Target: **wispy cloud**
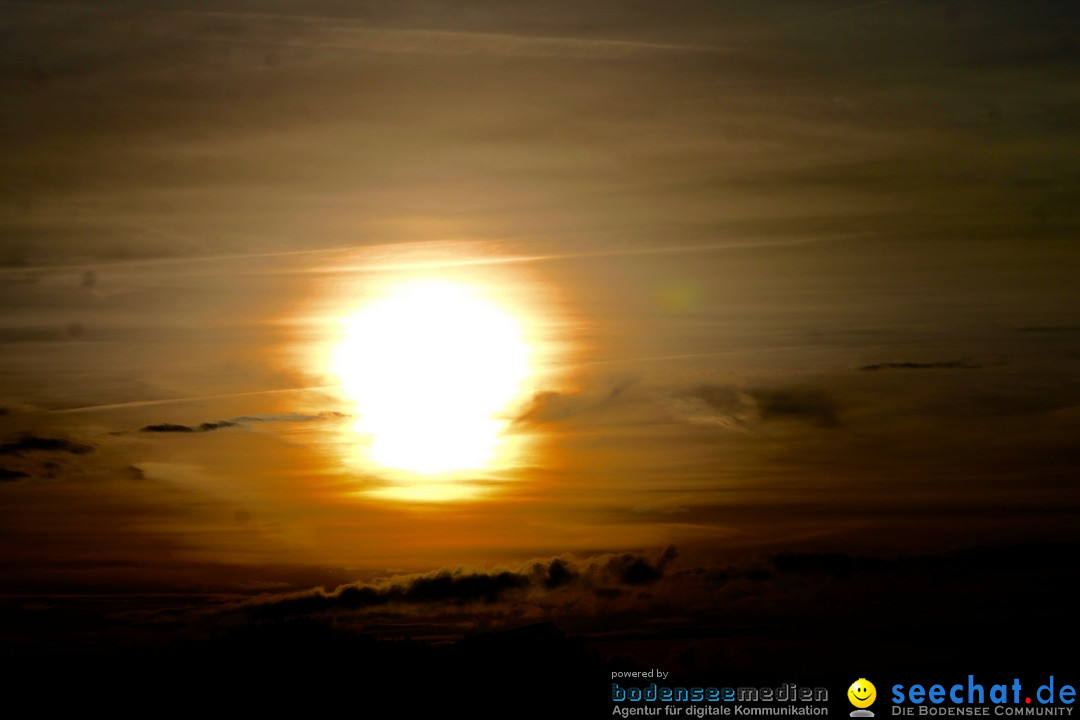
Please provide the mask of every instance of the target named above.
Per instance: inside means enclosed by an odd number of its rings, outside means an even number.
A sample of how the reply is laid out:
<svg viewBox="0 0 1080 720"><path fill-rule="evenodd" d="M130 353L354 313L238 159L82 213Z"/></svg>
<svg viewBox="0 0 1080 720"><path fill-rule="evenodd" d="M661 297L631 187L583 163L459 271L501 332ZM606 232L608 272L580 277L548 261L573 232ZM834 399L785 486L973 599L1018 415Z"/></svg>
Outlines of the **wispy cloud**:
<svg viewBox="0 0 1080 720"><path fill-rule="evenodd" d="M711 424L744 431L749 430L754 423L782 420L795 420L823 428L830 428L839 424L839 413L837 401L825 391L797 387L744 389L729 385L704 384L673 396L672 405L678 418L697 424Z"/></svg>
<svg viewBox="0 0 1080 720"><path fill-rule="evenodd" d="M609 59L649 53L726 53L732 50L711 45L652 42L631 39L523 34L518 33L379 27L347 18L314 15L197 11L186 10L145 14L148 20L160 18L163 22L150 25L155 32L199 41L408 54L589 58ZM186 28L176 20L186 17L200 20L197 26Z"/></svg>

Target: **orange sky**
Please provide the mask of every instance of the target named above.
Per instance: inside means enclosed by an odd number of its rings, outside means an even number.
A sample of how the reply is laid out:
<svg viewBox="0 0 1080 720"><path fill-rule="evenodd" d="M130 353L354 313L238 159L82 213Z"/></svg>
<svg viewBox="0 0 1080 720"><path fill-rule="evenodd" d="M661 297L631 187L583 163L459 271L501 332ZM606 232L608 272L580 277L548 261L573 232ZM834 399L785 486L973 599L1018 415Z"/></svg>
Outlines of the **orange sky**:
<svg viewBox="0 0 1080 720"><path fill-rule="evenodd" d="M456 566L489 567L568 555L585 558L679 547L681 563L789 547L892 554L1075 536L1078 411L1077 246L1074 52L1060 38L1076 21L993 3L959 14L924 3L877 3L849 14L844 3L678 3L666 10L566 4L561 13L477 4L474 13L326 2L298 8L237 3L181 11L166 3L112 12L97 4L6 4L0 151L6 169L0 206L0 553L9 593L119 588L237 591L298 588ZM519 321L533 348L533 373L499 416L508 453L493 467L468 470L452 481L481 496L456 502L392 502L377 495L402 480L366 460L355 407L329 365L343 319L396 283L420 278L471 284Z"/></svg>

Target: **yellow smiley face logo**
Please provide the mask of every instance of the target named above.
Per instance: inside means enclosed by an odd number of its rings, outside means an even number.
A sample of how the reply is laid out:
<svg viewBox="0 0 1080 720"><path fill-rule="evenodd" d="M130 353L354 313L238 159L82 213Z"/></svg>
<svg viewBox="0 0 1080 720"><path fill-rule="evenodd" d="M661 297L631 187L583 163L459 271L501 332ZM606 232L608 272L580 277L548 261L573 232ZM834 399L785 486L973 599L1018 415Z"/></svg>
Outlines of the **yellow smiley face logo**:
<svg viewBox="0 0 1080 720"><path fill-rule="evenodd" d="M847 694L851 704L857 708L866 708L873 704L876 698L876 689L874 685L864 678L860 678L849 687Z"/></svg>

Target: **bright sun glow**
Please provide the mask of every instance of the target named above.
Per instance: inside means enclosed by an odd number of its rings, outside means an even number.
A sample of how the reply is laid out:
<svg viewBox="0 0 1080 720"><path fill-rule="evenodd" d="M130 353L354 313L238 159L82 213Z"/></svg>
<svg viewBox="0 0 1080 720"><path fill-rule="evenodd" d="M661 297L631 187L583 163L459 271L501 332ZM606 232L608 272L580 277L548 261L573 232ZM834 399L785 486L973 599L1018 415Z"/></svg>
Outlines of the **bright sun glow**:
<svg viewBox="0 0 1080 720"><path fill-rule="evenodd" d="M370 438L369 458L381 467L430 474L487 467L495 457L500 434L507 422L499 415L519 394L529 373L529 348L517 320L468 286L434 281L420 281L397 286L345 320L343 336L333 358L333 371L340 377L346 394L356 403L359 420L355 429Z"/></svg>

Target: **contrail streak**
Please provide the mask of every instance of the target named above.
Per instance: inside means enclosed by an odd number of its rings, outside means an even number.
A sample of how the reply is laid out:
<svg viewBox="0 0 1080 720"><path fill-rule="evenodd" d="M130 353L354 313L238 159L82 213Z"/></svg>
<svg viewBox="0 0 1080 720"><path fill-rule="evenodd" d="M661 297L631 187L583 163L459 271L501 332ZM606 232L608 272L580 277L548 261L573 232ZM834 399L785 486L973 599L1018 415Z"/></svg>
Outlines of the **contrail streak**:
<svg viewBox="0 0 1080 720"><path fill-rule="evenodd" d="M613 248L561 253L557 252L515 255L509 254L491 257L469 257L395 262L358 262L348 265L318 266L269 270L257 270L252 273L287 274L400 271L404 270L528 263L605 257L702 253L743 249L794 246L850 239L850 235L758 241L753 240L666 247ZM226 261L282 258L411 249L422 243L387 243L376 245L342 246L332 248L209 255L100 262L86 261L79 264L26 266L0 268L0 276L62 271L81 271L90 268L99 269L153 267L203 263L213 265ZM228 275L237 275L236 270L229 270Z"/></svg>
<svg viewBox="0 0 1080 720"><path fill-rule="evenodd" d="M49 414L71 414L95 411L125 409L211 400L249 397L272 394L281 394L311 391L340 389L341 385L323 385L294 388L263 390L221 394L173 398L92 405L46 411Z"/></svg>

